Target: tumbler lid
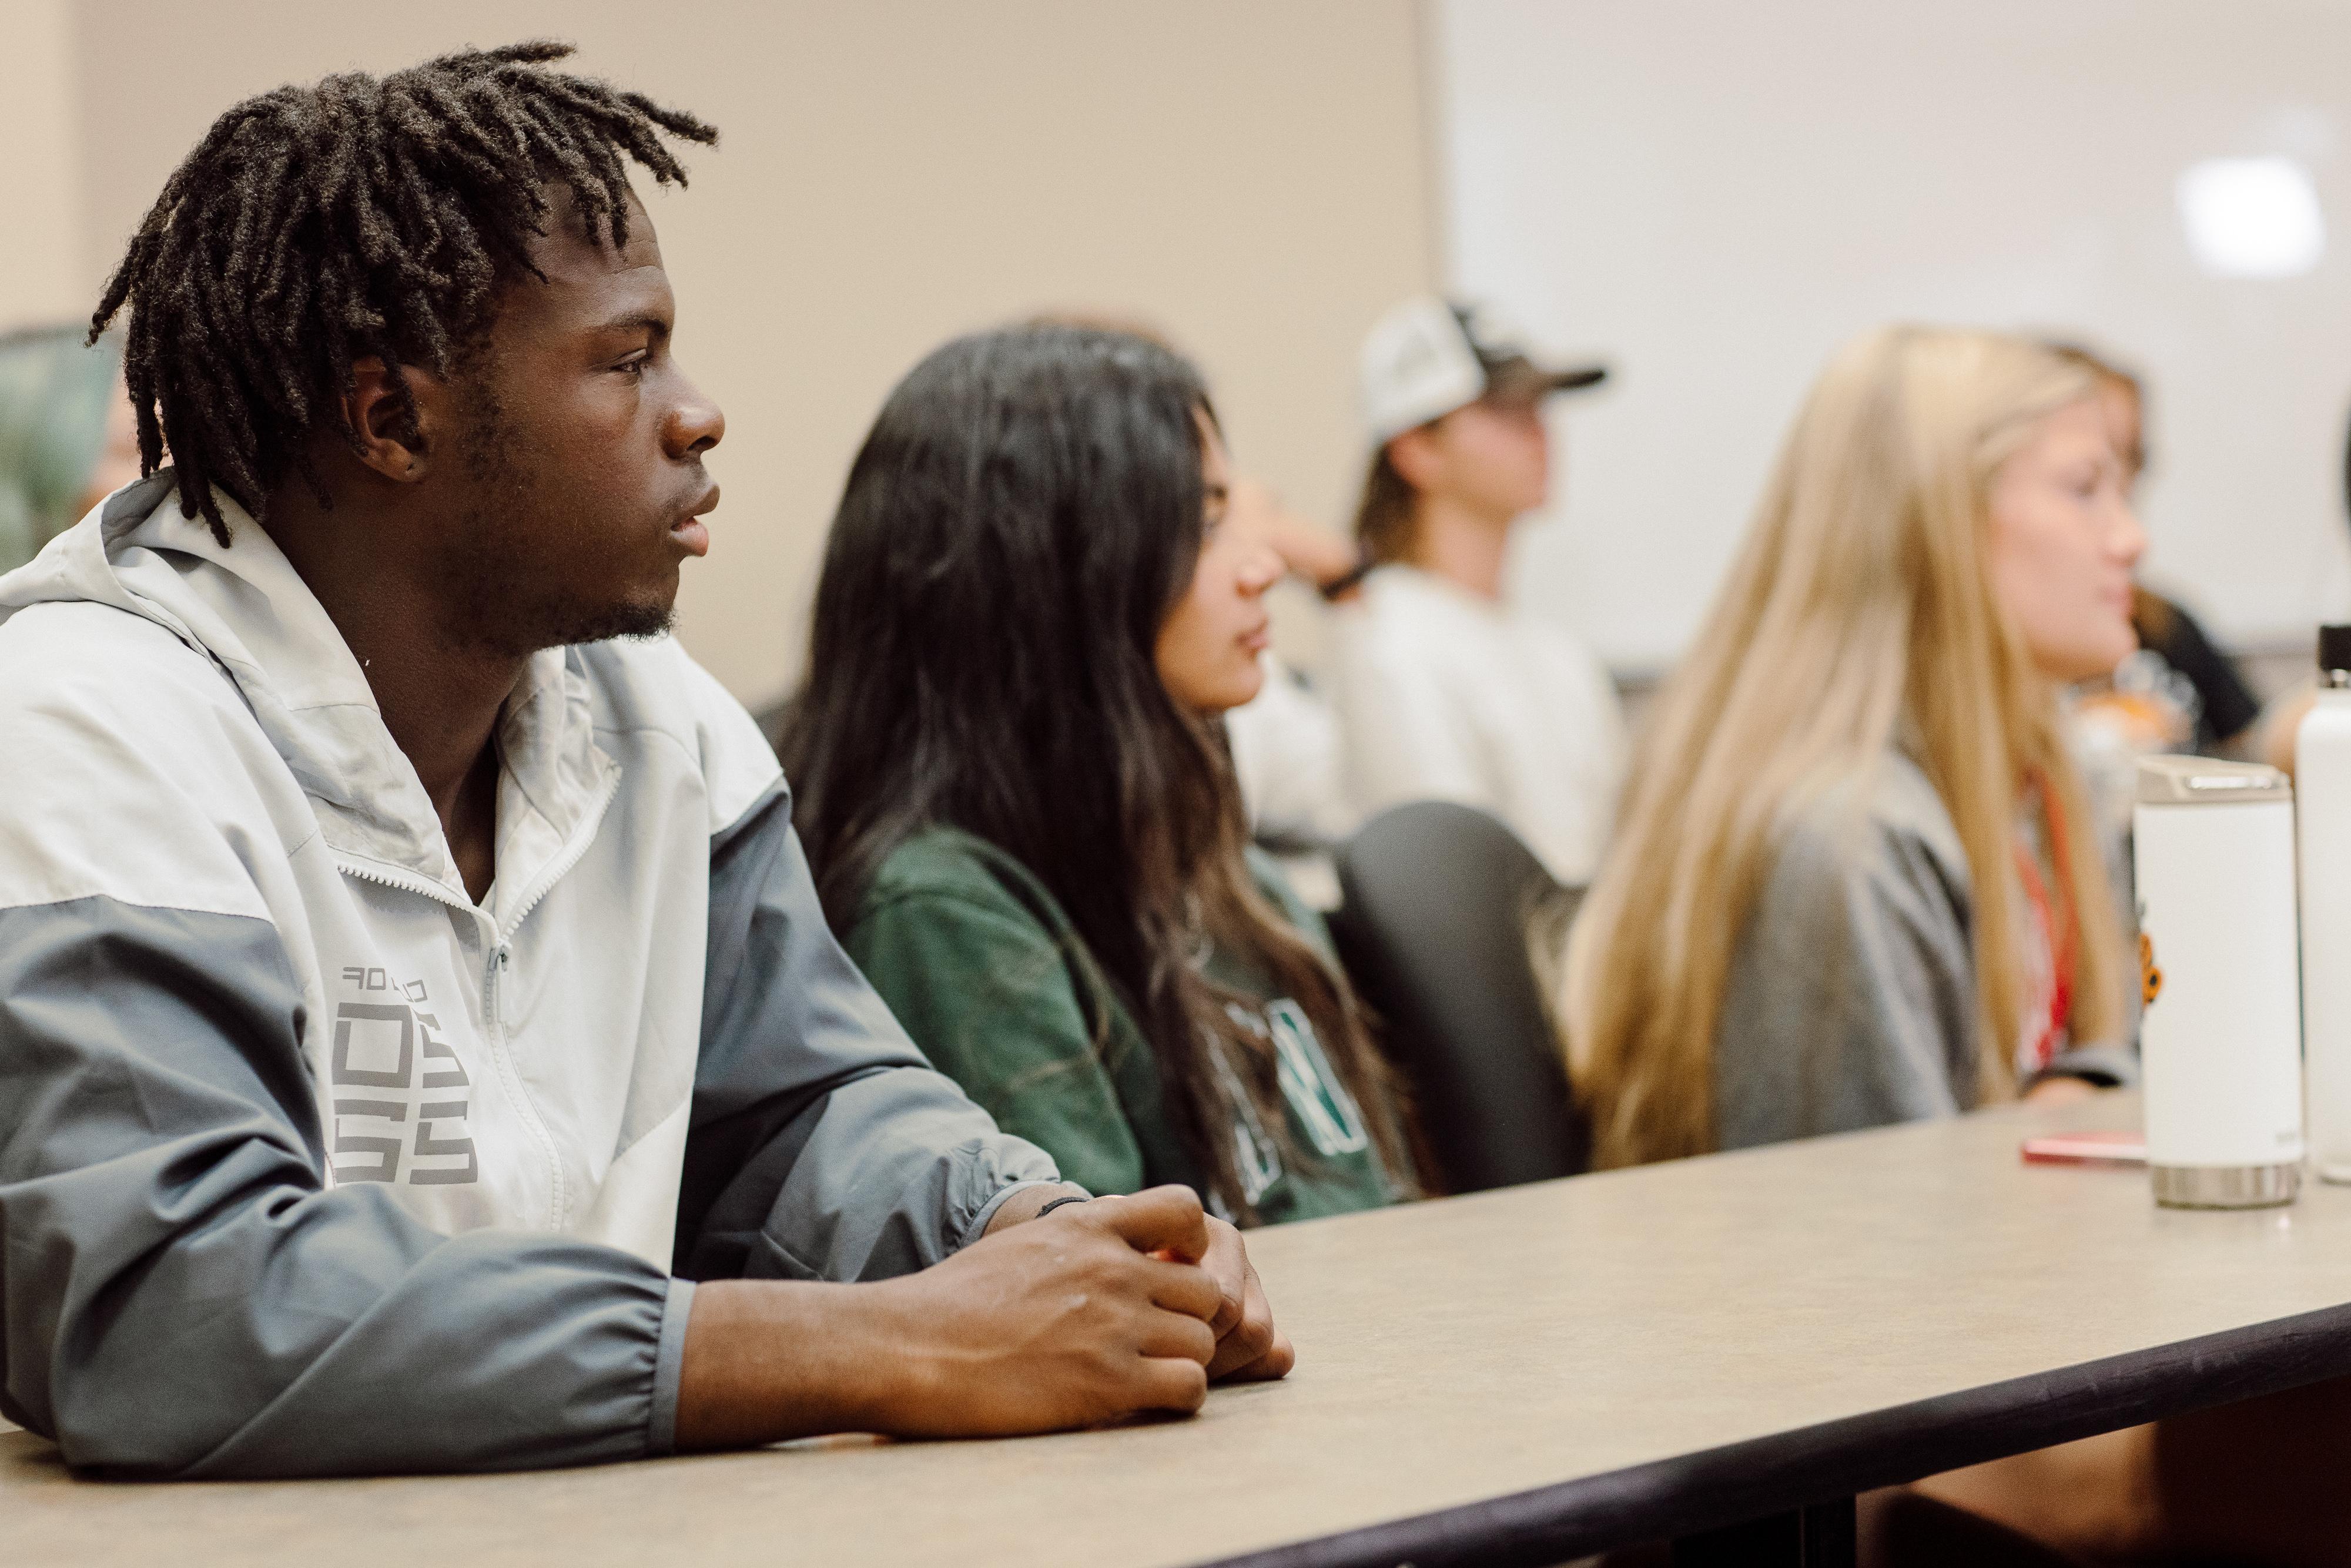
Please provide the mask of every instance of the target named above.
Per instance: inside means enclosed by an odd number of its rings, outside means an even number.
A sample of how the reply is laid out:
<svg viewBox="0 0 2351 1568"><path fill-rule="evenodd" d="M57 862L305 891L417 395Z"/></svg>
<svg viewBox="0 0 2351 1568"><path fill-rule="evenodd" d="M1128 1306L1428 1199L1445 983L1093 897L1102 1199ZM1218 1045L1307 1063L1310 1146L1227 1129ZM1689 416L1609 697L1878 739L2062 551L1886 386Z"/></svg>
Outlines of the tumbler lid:
<svg viewBox="0 0 2351 1568"><path fill-rule="evenodd" d="M2144 757L2138 760L2137 800L2141 805L2224 804L2293 799L2292 783L2284 773L2270 766L2189 756Z"/></svg>
<svg viewBox="0 0 2351 1568"><path fill-rule="evenodd" d="M2343 671L2351 672L2351 624L2326 624L2319 627L2317 641L2317 666L2322 672Z"/></svg>

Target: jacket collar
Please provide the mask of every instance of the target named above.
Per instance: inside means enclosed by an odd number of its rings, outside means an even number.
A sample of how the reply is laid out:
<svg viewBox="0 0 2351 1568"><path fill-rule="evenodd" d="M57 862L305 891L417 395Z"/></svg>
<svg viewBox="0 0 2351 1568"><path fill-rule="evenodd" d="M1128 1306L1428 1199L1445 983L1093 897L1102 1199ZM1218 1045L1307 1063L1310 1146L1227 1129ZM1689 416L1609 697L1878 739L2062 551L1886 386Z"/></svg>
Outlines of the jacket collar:
<svg viewBox="0 0 2351 1568"><path fill-rule="evenodd" d="M311 803L326 842L341 859L427 881L470 905L435 812L411 762L388 732L363 672L327 612L266 531L226 495L215 492L234 543L224 549L202 520L182 517L170 468L115 493L21 570L0 578L0 620L35 601L83 601L105 603L157 622L223 667ZM501 761L496 853L500 918L608 799L619 768L595 743L589 686L572 650L555 647L533 655L495 731Z"/></svg>

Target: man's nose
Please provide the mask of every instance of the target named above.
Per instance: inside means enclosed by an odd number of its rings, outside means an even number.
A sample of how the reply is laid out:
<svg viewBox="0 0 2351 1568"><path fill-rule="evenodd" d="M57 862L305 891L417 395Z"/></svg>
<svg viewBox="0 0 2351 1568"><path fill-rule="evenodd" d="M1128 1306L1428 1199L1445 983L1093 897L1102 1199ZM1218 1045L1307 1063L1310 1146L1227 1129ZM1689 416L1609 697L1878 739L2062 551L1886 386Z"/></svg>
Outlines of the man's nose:
<svg viewBox="0 0 2351 1568"><path fill-rule="evenodd" d="M664 447L669 455L679 460L704 453L722 441L726 427L725 414L716 402L690 386L685 396L672 413L664 426Z"/></svg>

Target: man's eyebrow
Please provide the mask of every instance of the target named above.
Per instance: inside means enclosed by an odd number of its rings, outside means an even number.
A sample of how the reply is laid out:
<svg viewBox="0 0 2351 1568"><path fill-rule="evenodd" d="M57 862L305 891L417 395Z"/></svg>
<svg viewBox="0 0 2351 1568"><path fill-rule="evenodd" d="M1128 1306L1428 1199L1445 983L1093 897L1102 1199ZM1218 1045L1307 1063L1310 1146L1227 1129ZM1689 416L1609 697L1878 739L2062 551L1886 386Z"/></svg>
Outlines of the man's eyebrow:
<svg viewBox="0 0 2351 1568"><path fill-rule="evenodd" d="M633 311L610 319L598 324L593 329L600 332L646 331L657 338L666 337L672 330L671 323L665 314L646 309Z"/></svg>

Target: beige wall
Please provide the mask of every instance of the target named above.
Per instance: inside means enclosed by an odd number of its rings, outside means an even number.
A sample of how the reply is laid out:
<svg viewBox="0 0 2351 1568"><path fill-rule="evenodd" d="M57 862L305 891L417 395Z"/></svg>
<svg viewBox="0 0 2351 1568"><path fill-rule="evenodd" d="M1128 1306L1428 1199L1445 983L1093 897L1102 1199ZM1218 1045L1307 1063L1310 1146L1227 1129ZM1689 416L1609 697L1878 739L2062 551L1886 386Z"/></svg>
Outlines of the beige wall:
<svg viewBox="0 0 2351 1568"><path fill-rule="evenodd" d="M78 146L74 110L73 34L68 0L0 0L0 59L5 59L7 82L0 94L0 204L6 223L0 229L0 329L88 314L91 303L79 252Z"/></svg>
<svg viewBox="0 0 2351 1568"><path fill-rule="evenodd" d="M342 68L392 68L443 47L552 35L579 41L582 64L719 124L722 146L692 156L693 189L652 204L681 303L679 353L729 412L712 559L687 573L681 627L689 646L747 702L778 696L797 670L810 575L841 476L881 398L919 355L955 331L1050 307L1118 310L1153 321L1196 355L1212 379L1238 457L1309 514L1337 520L1357 462L1351 372L1354 342L1382 304L1430 283L1434 267L1418 11L1411 0L1018 0L641 5L611 0L412 0L388 26L366 10L268 0L89 0L74 9L82 190L74 268L92 291L166 174L217 112L242 95Z"/></svg>

